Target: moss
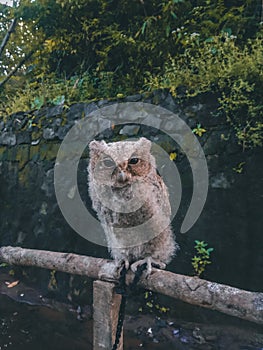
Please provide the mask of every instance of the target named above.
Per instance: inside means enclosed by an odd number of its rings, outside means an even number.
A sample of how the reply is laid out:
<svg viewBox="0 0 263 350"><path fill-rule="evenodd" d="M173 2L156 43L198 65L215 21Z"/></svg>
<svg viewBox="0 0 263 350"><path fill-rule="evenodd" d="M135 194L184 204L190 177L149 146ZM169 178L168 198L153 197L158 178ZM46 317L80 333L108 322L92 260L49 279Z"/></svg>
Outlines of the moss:
<svg viewBox="0 0 263 350"><path fill-rule="evenodd" d="M29 154L30 154L29 150L29 146L27 145L20 145L20 146L14 149L16 153L15 158L15 160L19 162L19 166L18 169L20 170L24 168L26 164L29 160Z"/></svg>
<svg viewBox="0 0 263 350"><path fill-rule="evenodd" d="M7 148L3 146L1 146L0 149L0 161L1 161L5 160L6 154L6 150Z"/></svg>
<svg viewBox="0 0 263 350"><path fill-rule="evenodd" d="M23 186L24 187L28 188L30 184L29 178L30 180L30 174L31 170L30 170L29 166L25 166L24 168L19 171L18 176L19 184Z"/></svg>
<svg viewBox="0 0 263 350"><path fill-rule="evenodd" d="M40 145L38 144L39 145L30 146L29 154L30 160L34 161L38 161L36 160L40 159Z"/></svg>
<svg viewBox="0 0 263 350"><path fill-rule="evenodd" d="M46 143L40 145L40 152L39 150L40 158L41 160L45 159L46 160L53 160L56 158L60 145L59 143Z"/></svg>
<svg viewBox="0 0 263 350"><path fill-rule="evenodd" d="M36 141L40 139L42 137L42 133L39 129L38 131L33 131L31 134L32 141Z"/></svg>

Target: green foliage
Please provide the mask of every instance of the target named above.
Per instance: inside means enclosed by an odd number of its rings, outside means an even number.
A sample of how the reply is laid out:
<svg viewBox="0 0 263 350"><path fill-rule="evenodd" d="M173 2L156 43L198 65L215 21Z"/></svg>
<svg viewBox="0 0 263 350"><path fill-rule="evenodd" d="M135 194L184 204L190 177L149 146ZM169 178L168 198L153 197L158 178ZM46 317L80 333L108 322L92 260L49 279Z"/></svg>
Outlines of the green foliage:
<svg viewBox="0 0 263 350"><path fill-rule="evenodd" d="M178 87L182 86L186 86L188 96L194 96L202 92L213 91L219 94L220 109L224 111L227 119L236 131L236 135L240 144L245 148L261 146L263 138L263 127L262 123L263 111L263 107L261 90L263 83L263 73L262 69L263 59L263 40L260 34L256 38L248 40L243 46L238 45L236 37L228 34L227 32L222 32L221 34L204 40L196 33L189 35L185 34L185 47L182 53L174 57L170 56L164 68L164 73L161 77L159 74L153 75L149 73L146 80L146 84L150 90L161 88L169 89L176 97Z"/></svg>
<svg viewBox="0 0 263 350"><path fill-rule="evenodd" d="M239 163L234 167L232 168L234 172L235 171L238 175L239 174L243 173L243 168L245 164L245 162L241 162Z"/></svg>
<svg viewBox="0 0 263 350"><path fill-rule="evenodd" d="M196 240L195 242L195 246L196 254L192 259L192 265L197 276L200 277L201 275L205 270L207 265L212 263L211 262L210 258L211 260L210 253L215 249L211 248L207 248L208 244L203 241Z"/></svg>
<svg viewBox="0 0 263 350"><path fill-rule="evenodd" d="M51 290L56 290L58 287L56 277L56 270L52 270L51 272L50 270L50 277L48 285L48 289Z"/></svg>
<svg viewBox="0 0 263 350"><path fill-rule="evenodd" d="M159 298L157 294L150 291L145 291L144 295L144 299L141 306L140 306L138 311L140 312L144 312L149 313L147 312L153 313L157 315L162 315L170 311L170 308L163 305L161 305Z"/></svg>
<svg viewBox="0 0 263 350"><path fill-rule="evenodd" d="M45 105L57 105L62 104L66 107L74 103L107 97L120 97L120 91L125 92L125 94L133 93L130 87L125 85L121 88L120 82L116 80L113 72L106 72L96 73L93 75L86 74L82 76L74 76L69 79L57 79L52 75L38 82L26 82L24 86L23 90L17 90L9 86L5 89L5 93L2 99L3 110L1 114L1 102L0 105L0 117L4 115L26 110L39 109Z"/></svg>
<svg viewBox="0 0 263 350"><path fill-rule="evenodd" d="M0 265L0 269L2 267L6 267L10 266L6 263L1 263Z"/></svg>
<svg viewBox="0 0 263 350"><path fill-rule="evenodd" d="M21 110L40 108L44 105L61 104L69 105L75 102L103 98L120 97L147 89L168 88L175 96L178 87L182 85L187 87L188 95L195 95L201 92L213 90L219 92L221 106L228 120L236 131L239 142L244 148L262 145L262 101L260 91L262 84L262 39L260 35L260 0L232 1L200 0L194 2L189 0L155 0L151 1L109 0L21 0L16 8L0 5L0 42L4 37L13 18L18 18L17 25L0 59L0 81L30 53L33 53L14 76L0 90L0 114L5 115Z"/></svg>
<svg viewBox="0 0 263 350"><path fill-rule="evenodd" d="M206 129L202 127L200 123L198 123L196 127L192 130L192 132L200 137L207 131Z"/></svg>

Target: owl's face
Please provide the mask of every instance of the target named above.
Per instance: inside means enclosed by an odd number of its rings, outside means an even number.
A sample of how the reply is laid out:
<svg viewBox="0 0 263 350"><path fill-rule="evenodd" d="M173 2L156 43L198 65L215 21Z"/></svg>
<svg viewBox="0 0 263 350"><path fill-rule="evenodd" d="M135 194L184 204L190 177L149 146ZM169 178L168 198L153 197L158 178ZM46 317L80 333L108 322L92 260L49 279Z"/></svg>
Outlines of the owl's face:
<svg viewBox="0 0 263 350"><path fill-rule="evenodd" d="M89 146L90 150L90 165L89 170L92 174L95 181L101 184L107 185L113 188L122 188L130 185L148 175L148 174L155 165L154 160L150 152L151 146L151 142L145 138L141 138L137 141L123 141L106 144L105 141L97 142L99 141L92 141Z"/></svg>

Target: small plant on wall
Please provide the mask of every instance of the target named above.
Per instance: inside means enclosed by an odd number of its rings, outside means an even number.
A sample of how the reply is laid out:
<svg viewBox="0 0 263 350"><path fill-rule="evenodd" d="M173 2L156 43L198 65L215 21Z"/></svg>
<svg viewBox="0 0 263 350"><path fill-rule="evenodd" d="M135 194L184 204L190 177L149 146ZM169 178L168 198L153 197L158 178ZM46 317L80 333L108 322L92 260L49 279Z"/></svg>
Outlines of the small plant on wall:
<svg viewBox="0 0 263 350"><path fill-rule="evenodd" d="M211 262L211 258L210 253L215 249L213 248L207 248L208 244L207 243L203 241L195 240L195 252L196 252L193 258L192 259L192 265L196 276L200 277L205 270L207 265L212 263Z"/></svg>

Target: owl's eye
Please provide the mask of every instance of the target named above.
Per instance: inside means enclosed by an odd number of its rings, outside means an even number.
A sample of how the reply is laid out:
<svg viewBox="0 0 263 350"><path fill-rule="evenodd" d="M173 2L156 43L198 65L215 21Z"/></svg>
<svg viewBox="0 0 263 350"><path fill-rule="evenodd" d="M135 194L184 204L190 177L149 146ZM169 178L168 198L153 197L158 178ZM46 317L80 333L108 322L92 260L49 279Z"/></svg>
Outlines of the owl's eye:
<svg viewBox="0 0 263 350"><path fill-rule="evenodd" d="M139 162L139 158L135 157L133 157L129 159L129 164L134 165L138 163Z"/></svg>
<svg viewBox="0 0 263 350"><path fill-rule="evenodd" d="M104 158L102 161L103 166L104 166L108 168L116 167L115 166L115 162L110 158Z"/></svg>

